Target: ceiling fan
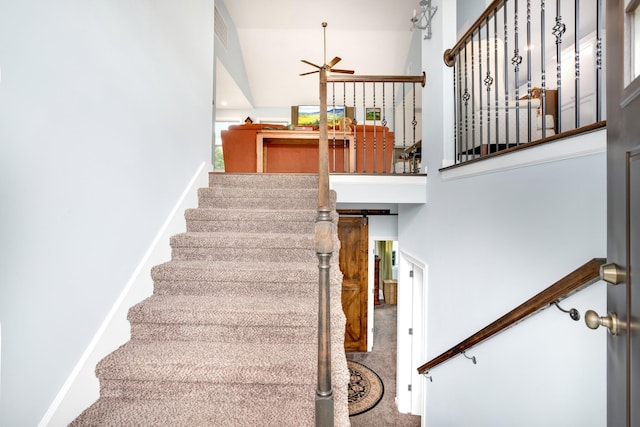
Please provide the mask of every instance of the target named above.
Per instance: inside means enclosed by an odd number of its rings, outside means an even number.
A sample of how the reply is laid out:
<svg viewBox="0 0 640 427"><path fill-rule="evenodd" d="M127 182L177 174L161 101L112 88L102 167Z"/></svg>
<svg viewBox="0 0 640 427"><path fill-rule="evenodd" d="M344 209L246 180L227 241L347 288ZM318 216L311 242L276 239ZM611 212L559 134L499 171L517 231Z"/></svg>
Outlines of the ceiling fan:
<svg viewBox="0 0 640 427"><path fill-rule="evenodd" d="M328 72L340 73L349 74L354 74L354 70L333 69L332 67L338 63L342 59L339 57L334 57L328 64L326 61L326 31L327 23L322 21L323 32L324 38L324 61L325 65L320 66L304 59L300 61L312 66L318 69L316 70L300 74L302 76L311 74L319 72L323 68Z"/></svg>

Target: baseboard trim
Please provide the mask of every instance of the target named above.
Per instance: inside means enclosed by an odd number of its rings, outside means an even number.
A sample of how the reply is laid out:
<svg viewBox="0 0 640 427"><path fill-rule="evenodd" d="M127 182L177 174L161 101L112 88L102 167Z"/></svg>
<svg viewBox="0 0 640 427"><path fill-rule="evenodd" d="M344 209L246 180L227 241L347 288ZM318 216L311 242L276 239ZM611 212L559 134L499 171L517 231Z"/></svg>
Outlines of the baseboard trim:
<svg viewBox="0 0 640 427"><path fill-rule="evenodd" d="M99 384L94 372L96 364L105 356L116 349L130 338L130 325L126 318L129 307L152 294L153 286L149 272L153 266L170 259L169 238L173 235L185 231L184 213L186 209L197 206L197 189L208 186L209 171L205 161L198 168L137 266L123 290L55 398L37 427L51 427L66 426L78 415L99 397Z"/></svg>

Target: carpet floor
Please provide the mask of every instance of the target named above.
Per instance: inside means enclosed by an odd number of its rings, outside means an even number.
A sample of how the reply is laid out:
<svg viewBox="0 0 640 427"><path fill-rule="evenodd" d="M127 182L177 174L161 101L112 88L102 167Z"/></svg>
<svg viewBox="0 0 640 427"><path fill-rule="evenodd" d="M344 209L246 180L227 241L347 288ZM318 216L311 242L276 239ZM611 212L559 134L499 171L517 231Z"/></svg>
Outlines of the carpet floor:
<svg viewBox="0 0 640 427"><path fill-rule="evenodd" d="M380 402L372 409L359 415L351 417L351 427L389 426L400 427L416 427L421 425L421 417L413 415L399 413L395 402L396 392L396 370L397 336L396 328L397 324L397 305L383 303L374 308L374 344L372 352L351 352L347 353L348 360L352 360L363 364L375 371L381 378L384 384L385 392Z"/></svg>
<svg viewBox="0 0 640 427"><path fill-rule="evenodd" d="M185 212L187 232L171 238L172 260L152 268L153 295L130 308L131 340L97 363L96 374L100 382L100 398L73 421L71 426L315 426L315 393L317 374L318 261L314 248L314 229L317 201L318 175L232 174L211 173L209 187L200 189L198 207ZM334 231L334 255L331 261L332 378L336 426L348 426L347 386L349 377L344 350L345 317L341 305L341 281L335 207L336 194L332 192Z"/></svg>

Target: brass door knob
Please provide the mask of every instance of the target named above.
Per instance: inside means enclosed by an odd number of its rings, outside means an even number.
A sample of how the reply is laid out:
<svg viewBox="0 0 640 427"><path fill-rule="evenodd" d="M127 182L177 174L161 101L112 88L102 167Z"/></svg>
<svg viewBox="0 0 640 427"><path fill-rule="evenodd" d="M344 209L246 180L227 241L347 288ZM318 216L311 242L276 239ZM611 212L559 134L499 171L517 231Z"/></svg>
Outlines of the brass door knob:
<svg viewBox="0 0 640 427"><path fill-rule="evenodd" d="M620 330L624 328L624 324L620 322L616 314L617 313L611 313L607 316L599 316L595 311L591 310L587 310L585 314L585 322L587 326L591 329L596 329L600 326L606 327L611 335L617 336Z"/></svg>

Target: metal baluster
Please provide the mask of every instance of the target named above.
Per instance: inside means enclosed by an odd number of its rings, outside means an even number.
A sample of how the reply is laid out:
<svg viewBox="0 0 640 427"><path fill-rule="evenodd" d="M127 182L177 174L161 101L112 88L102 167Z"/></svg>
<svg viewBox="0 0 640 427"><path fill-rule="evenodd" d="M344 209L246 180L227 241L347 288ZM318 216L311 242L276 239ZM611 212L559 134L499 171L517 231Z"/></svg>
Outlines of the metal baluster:
<svg viewBox="0 0 640 427"><path fill-rule="evenodd" d="M346 82L343 82L343 101L344 109L343 132L343 172L349 171L349 167L348 163L349 163L347 155L348 151L348 143L346 135L347 135L347 112L346 89Z"/></svg>
<svg viewBox="0 0 640 427"><path fill-rule="evenodd" d="M500 134L499 129L499 80L500 82L498 67L498 33L497 12L497 8L493 9L494 31L494 67L496 75L495 82L495 89L494 93L495 101L495 122L496 124L495 129L496 139L496 143L499 143L500 138L499 137Z"/></svg>
<svg viewBox="0 0 640 427"><path fill-rule="evenodd" d="M411 173L417 173L416 170L417 163L416 162L416 129L417 123L416 114L416 98L415 83L413 83L412 97L413 107L413 117L412 121L413 137L412 145L413 149L412 154L413 158L411 164L412 162L412 166L410 169Z"/></svg>
<svg viewBox="0 0 640 427"><path fill-rule="evenodd" d="M458 111L461 106L461 102L458 101L458 95L457 90L460 90L460 86L456 84L456 78L460 79L459 78L460 54L461 53L457 52L456 57L456 62L453 69L453 80L454 112L454 163L458 163L458 153L459 149L458 145L459 141L459 135L460 125L458 121L460 116Z"/></svg>
<svg viewBox="0 0 640 427"><path fill-rule="evenodd" d="M386 132L387 128L386 111L385 82L382 85L382 96L383 100L382 113L382 120L381 125L383 126L382 130L383 134L383 173L387 174L386 165L387 163L386 158L387 154L386 150L387 134Z"/></svg>
<svg viewBox="0 0 640 427"><path fill-rule="evenodd" d="M532 142L532 133L531 94L532 85L531 84L532 75L531 62L532 55L531 50L531 4L530 0L527 0L527 70L527 142Z"/></svg>
<svg viewBox="0 0 640 427"><path fill-rule="evenodd" d="M367 153L366 126L367 128L366 119L366 87L364 81L362 84L362 102L364 115L363 120L363 173L367 173Z"/></svg>
<svg viewBox="0 0 640 427"><path fill-rule="evenodd" d="M467 44L465 43L464 51L465 59L464 63L465 67L464 74L465 72L465 85L463 98L464 102L465 114L464 113L465 121L465 152L466 158L468 161L469 151L469 119L468 102L470 98L470 94L468 90L468 65Z"/></svg>
<svg viewBox="0 0 640 427"><path fill-rule="evenodd" d="M479 108L479 129L480 147L482 151L484 133L483 135L483 94L482 87L483 81L482 58L482 46L481 31L481 27L478 27L478 83L478 92L479 100L478 104Z"/></svg>
<svg viewBox="0 0 640 427"><path fill-rule="evenodd" d="M396 82L392 83L392 109L393 113L392 117L393 123L393 129L396 133L396 137L397 137L396 114L396 97L395 99L396 92L395 83ZM393 163L392 169L394 173L397 173L396 166L395 143L395 139L394 142L392 149Z"/></svg>
<svg viewBox="0 0 640 427"><path fill-rule="evenodd" d="M505 108L505 140L508 145L509 141L509 78L508 37L508 27L507 0L505 0L503 13L504 11L503 21L504 19L504 47L503 51L504 57L504 68L505 92L504 96Z"/></svg>
<svg viewBox="0 0 640 427"><path fill-rule="evenodd" d="M577 130L580 126L580 27L580 15L579 4L580 0L575 0L575 29L574 27L575 35L574 51L575 55L575 127Z"/></svg>
<svg viewBox="0 0 640 427"><path fill-rule="evenodd" d="M373 168L373 173L377 173L376 159L377 155L377 137L376 130L377 126L376 119L376 82L372 83L373 101L373 127L373 165L372 170Z"/></svg>
<svg viewBox="0 0 640 427"><path fill-rule="evenodd" d="M546 114L547 110L546 105L546 73L545 54L546 50L545 35L545 0L541 0L541 27L540 31L541 47L541 88L542 92L541 103L542 118L541 116L542 124L542 138L546 138Z"/></svg>
<svg viewBox="0 0 640 427"><path fill-rule="evenodd" d="M489 151L491 151L491 96L491 87L493 83L494 79L491 75L490 46L489 39L489 16L486 19L486 36L487 40L486 45L487 65L487 69L486 76L484 82L487 92L487 104L486 102L487 110L487 140Z"/></svg>
<svg viewBox="0 0 640 427"><path fill-rule="evenodd" d="M602 80L603 76L602 63L602 0L597 0L597 23L596 36L597 40L596 55L596 109L596 121L598 122L602 120Z"/></svg>
<svg viewBox="0 0 640 427"><path fill-rule="evenodd" d="M353 124L354 128L353 133L353 138L354 148L352 151L355 155L356 153L356 158L355 163L356 161L357 162L357 124L358 124L357 117L355 113L355 108L357 104L356 91L356 82L354 82L353 85L353 101L354 111ZM358 167L357 163L356 164L356 171Z"/></svg>
<svg viewBox="0 0 640 427"><path fill-rule="evenodd" d="M512 58L511 62L514 66L515 92L516 98L515 103L516 103L515 107L516 133L516 145L519 145L520 141L520 135L519 104L519 67L522 61L522 57L519 53L518 42L518 0L514 1L514 42L515 46L514 51L514 55Z"/></svg>
<svg viewBox="0 0 640 427"><path fill-rule="evenodd" d="M406 159L404 155L406 148L406 100L405 85L406 84L402 83L402 112L403 134L403 145L402 143L403 151L403 173L406 173Z"/></svg>
<svg viewBox="0 0 640 427"><path fill-rule="evenodd" d="M335 110L336 110L335 103L335 83L331 83L332 97L332 136L332 154L333 162L332 171L336 173L336 131L335 127L336 123L336 119Z"/></svg>
<svg viewBox="0 0 640 427"><path fill-rule="evenodd" d="M475 150L476 143L475 136L475 53L475 48L473 35L472 33L471 40L471 108L472 112L471 116L472 126L471 125L472 146Z"/></svg>
<svg viewBox="0 0 640 427"><path fill-rule="evenodd" d="M555 24L552 32L556 39L556 60L557 64L556 68L557 100L557 129L560 134L563 131L562 126L562 81L561 79L562 75L561 71L562 63L562 37L566 30L566 25L562 22L561 11L561 0L556 0L556 11Z"/></svg>

